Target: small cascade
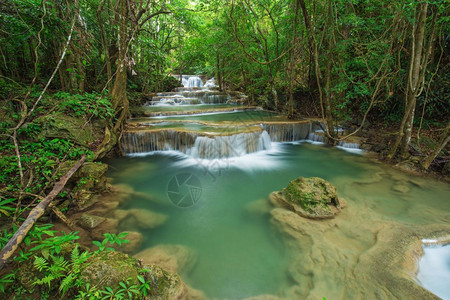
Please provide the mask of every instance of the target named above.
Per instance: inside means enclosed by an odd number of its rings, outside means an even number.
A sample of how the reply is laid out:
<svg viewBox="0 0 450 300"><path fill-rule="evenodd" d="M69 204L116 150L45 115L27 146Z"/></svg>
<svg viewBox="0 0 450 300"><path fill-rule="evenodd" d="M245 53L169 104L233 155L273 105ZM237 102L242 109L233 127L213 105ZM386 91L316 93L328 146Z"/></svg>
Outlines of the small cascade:
<svg viewBox="0 0 450 300"><path fill-rule="evenodd" d="M181 152L197 158L215 159L242 156L246 154L271 149L271 140L269 134L265 131L249 132L230 135L204 136L196 133L172 130L158 130L156 131L145 131L125 132L122 138L122 149L124 153L129 154L149 153L147 152L173 150Z"/></svg>
<svg viewBox="0 0 450 300"><path fill-rule="evenodd" d="M183 83L184 87L203 87L203 83L200 77L196 76L191 76L187 79L186 83Z"/></svg>
<svg viewBox="0 0 450 300"><path fill-rule="evenodd" d="M308 137L308 140L313 141L311 142L324 143L324 136L316 133L317 132L311 132Z"/></svg>
<svg viewBox="0 0 450 300"><path fill-rule="evenodd" d="M205 87L216 87L215 80L215 79L213 76L211 79L207 80L204 86Z"/></svg>
<svg viewBox="0 0 450 300"><path fill-rule="evenodd" d="M352 143L343 141L339 141L338 146L343 147L341 148L354 149L359 149L359 144L357 143Z"/></svg>
<svg viewBox="0 0 450 300"><path fill-rule="evenodd" d="M176 150L184 153L193 146L196 138L196 134L190 132L186 132L171 130L160 130L158 131L134 131L124 132L121 143L122 149L125 154L131 154L146 153L156 151Z"/></svg>
<svg viewBox="0 0 450 300"><path fill-rule="evenodd" d="M158 106L188 105L205 104L218 104L235 103L239 104L244 98L240 95L233 100L229 93L220 92L215 85L214 78L207 81L205 85L203 85L203 81L199 76L191 75L182 75L182 81L183 87L178 87L172 92L161 92L156 94L147 105Z"/></svg>
<svg viewBox="0 0 450 300"><path fill-rule="evenodd" d="M210 137L204 136L200 136L196 138L194 146L186 153L193 157L209 159L216 159L242 156L247 154L270 149L271 147L271 141L267 131L261 132L243 133L225 136L216 136Z"/></svg>
<svg viewBox="0 0 450 300"><path fill-rule="evenodd" d="M313 125L310 123L285 123L281 124L263 124L264 129L268 132L272 141L277 142L292 142L306 139L311 131Z"/></svg>

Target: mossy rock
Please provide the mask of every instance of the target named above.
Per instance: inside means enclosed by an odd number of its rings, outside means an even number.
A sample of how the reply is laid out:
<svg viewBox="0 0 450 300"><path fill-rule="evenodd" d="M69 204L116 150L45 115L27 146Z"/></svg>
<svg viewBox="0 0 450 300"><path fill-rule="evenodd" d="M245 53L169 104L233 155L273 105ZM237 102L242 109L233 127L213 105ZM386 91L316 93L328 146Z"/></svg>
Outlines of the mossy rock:
<svg viewBox="0 0 450 300"><path fill-rule="evenodd" d="M36 119L36 122L42 126L43 130L39 137L42 138L61 138L71 140L75 143L82 146L87 146L96 140L101 137L95 134L94 129L91 124L80 118L77 118L65 115L61 113L53 113L55 114L47 115L43 116Z"/></svg>
<svg viewBox="0 0 450 300"><path fill-rule="evenodd" d="M140 267L138 260L120 252L112 251L103 251L93 255L83 267L82 267L80 275L84 282L96 287L97 289L101 290L108 286L114 289L118 288L121 281L124 282L129 278L129 284L138 284L137 277L139 273Z"/></svg>
<svg viewBox="0 0 450 300"><path fill-rule="evenodd" d="M337 195L336 189L332 184L321 178L317 177L308 178L300 177L289 183L287 187L280 191L271 193L270 198L273 204L285 207L295 212L301 216L314 219L320 219L333 218L341 209L341 204Z"/></svg>
<svg viewBox="0 0 450 300"><path fill-rule="evenodd" d="M188 289L178 274L172 274L166 271L158 265L152 265L147 267L149 270L147 277L150 281L150 299L157 300L188 299Z"/></svg>

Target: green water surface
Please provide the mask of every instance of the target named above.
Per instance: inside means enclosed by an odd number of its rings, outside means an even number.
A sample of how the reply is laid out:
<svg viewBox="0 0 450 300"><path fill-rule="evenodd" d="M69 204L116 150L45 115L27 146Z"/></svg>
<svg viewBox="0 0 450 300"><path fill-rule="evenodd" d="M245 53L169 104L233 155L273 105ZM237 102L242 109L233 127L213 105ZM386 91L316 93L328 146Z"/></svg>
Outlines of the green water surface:
<svg viewBox="0 0 450 300"><path fill-rule="evenodd" d="M182 278L194 288L202 290L210 297L216 299L238 299L265 294L281 295L292 283L288 270L290 265L281 238L270 223L270 214L265 209L268 193L281 189L298 176L319 176L336 185L338 194L346 199L350 210L358 209L365 212L363 220L355 219L351 225L353 231L367 221L378 220L390 220L404 224L450 224L450 189L448 184L403 174L386 166L371 162L365 157L325 146L302 143L298 144L274 144L274 148L266 153L259 153L240 158L218 161L198 160L174 153L161 153L143 157L127 157L110 160L110 174L115 184L120 183L132 186L134 190L151 196L154 202L145 197L136 196L122 209L137 208L151 210L169 215L169 220L161 227L143 232L145 240L142 249L160 244L180 244L191 248L197 253L197 260L191 272L181 274ZM192 207L180 208L173 204L168 197L168 182L179 173L191 174L197 177L202 186L199 200ZM343 244L341 251L352 260L357 260L362 250L370 247L372 237L363 229L355 235L355 231L348 232L343 227L333 238L346 241L350 235L352 245ZM343 276L337 266L325 275L332 281ZM333 295L333 290L323 290L323 296ZM306 274L305 280L314 280ZM400 184L402 192L397 191Z"/></svg>

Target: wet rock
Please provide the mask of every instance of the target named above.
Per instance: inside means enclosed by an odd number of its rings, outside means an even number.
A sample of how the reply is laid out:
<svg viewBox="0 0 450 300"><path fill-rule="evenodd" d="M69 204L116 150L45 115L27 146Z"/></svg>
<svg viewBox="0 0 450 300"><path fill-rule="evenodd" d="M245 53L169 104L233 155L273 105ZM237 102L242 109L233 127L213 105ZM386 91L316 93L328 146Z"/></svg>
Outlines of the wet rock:
<svg viewBox="0 0 450 300"><path fill-rule="evenodd" d="M159 245L154 247L146 249L134 255L134 257L142 260L144 265L158 265L162 267L169 272L173 273L188 272L192 268L195 263L195 253L190 249L186 247L179 245Z"/></svg>
<svg viewBox="0 0 450 300"><path fill-rule="evenodd" d="M73 197L75 200L75 204L78 211L83 211L93 206L98 200L98 195L96 195L92 192L88 190L80 189L74 189L73 192Z"/></svg>
<svg viewBox="0 0 450 300"><path fill-rule="evenodd" d="M155 265L151 265L146 267L150 270L147 275L150 281L150 299L155 300L200 300L207 299L205 295L201 291L195 290L191 288L182 281L178 274L172 274L163 269L161 266Z"/></svg>
<svg viewBox="0 0 450 300"><path fill-rule="evenodd" d="M405 194L409 193L410 189L405 183L398 183L396 184L392 187L392 191L393 190L400 193Z"/></svg>
<svg viewBox="0 0 450 300"><path fill-rule="evenodd" d="M140 265L138 260L120 252L112 251L103 251L93 255L81 268L80 277L85 282L89 282L91 286L95 286L99 290L103 289L108 286L114 289L119 287L119 282L129 280L129 284L138 284L137 277L140 269Z"/></svg>
<svg viewBox="0 0 450 300"><path fill-rule="evenodd" d="M141 247L143 239L143 235L142 234L138 232L130 231L125 237L125 239L129 241L129 243L124 243L117 247L118 250L125 253L130 254L134 253Z"/></svg>
<svg viewBox="0 0 450 300"><path fill-rule="evenodd" d="M80 226L88 230L96 228L99 225L106 220L106 218L98 216L85 213L83 214L82 214L78 222Z"/></svg>
<svg viewBox="0 0 450 300"><path fill-rule="evenodd" d="M130 209L127 216L121 221L121 227L128 229L138 228L141 229L153 229L163 224L168 220L168 216L158 213L143 209Z"/></svg>
<svg viewBox="0 0 450 300"><path fill-rule="evenodd" d="M112 214L113 218L114 218L120 221L124 219L130 214L128 210L119 209L115 209Z"/></svg>
<svg viewBox="0 0 450 300"><path fill-rule="evenodd" d="M105 218L105 221L103 222L94 229L92 231L92 239L101 241L104 239L104 235L105 233L109 233L116 234L117 232L117 228L119 224L118 220L110 218Z"/></svg>
<svg viewBox="0 0 450 300"><path fill-rule="evenodd" d="M299 215L306 218L319 219L333 218L341 209L341 205L336 192L336 188L330 183L321 178L315 177L308 178L300 177L289 183L287 187L280 191L274 192L270 194L270 200L274 205L287 208L295 212Z"/></svg>
<svg viewBox="0 0 450 300"><path fill-rule="evenodd" d="M268 200L266 199L258 199L260 200L253 201L247 204L245 208L248 212L252 214L263 215L268 214L272 208Z"/></svg>

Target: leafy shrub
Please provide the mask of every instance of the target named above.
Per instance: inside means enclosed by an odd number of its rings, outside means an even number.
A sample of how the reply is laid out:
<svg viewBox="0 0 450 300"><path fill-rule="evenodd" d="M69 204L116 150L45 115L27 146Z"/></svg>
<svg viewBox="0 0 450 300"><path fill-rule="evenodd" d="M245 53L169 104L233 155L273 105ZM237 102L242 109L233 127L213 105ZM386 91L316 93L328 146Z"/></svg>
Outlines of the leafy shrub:
<svg viewBox="0 0 450 300"><path fill-rule="evenodd" d="M58 92L54 94L54 98L60 101L58 108L61 112L71 115L87 118L91 116L95 118L106 119L114 115L114 111L111 104L109 97L95 92L82 94L72 94L65 92Z"/></svg>

